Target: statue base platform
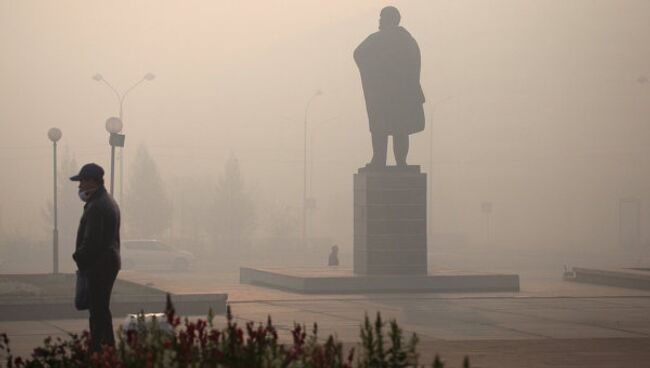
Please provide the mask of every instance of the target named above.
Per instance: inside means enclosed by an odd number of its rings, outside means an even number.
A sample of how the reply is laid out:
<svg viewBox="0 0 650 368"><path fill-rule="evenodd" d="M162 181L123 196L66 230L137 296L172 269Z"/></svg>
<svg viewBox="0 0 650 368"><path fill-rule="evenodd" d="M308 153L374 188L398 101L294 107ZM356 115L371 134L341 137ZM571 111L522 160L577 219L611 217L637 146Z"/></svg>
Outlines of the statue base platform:
<svg viewBox="0 0 650 368"><path fill-rule="evenodd" d="M351 267L315 267L293 268L253 268L241 267L240 272L240 283L249 284L309 294L385 293L462 292L519 292L519 276L512 274L489 274L471 273L453 270L445 271L437 271L422 275L359 275L354 273Z"/></svg>
<svg viewBox="0 0 650 368"><path fill-rule="evenodd" d="M645 290L650 290L650 268L624 268L602 269L591 268L573 267L571 275L565 276L565 280L579 282L618 287Z"/></svg>

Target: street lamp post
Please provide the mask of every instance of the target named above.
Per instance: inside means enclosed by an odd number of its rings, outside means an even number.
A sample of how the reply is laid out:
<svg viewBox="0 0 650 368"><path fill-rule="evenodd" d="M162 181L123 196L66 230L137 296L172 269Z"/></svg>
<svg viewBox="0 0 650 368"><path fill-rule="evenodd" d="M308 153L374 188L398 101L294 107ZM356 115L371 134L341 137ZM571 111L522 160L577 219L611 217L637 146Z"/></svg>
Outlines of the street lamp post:
<svg viewBox="0 0 650 368"><path fill-rule="evenodd" d="M106 130L110 133L109 142L111 149L110 184L110 194L113 195L114 191L114 171L115 151L115 147L123 147L124 145L125 135L120 134L118 133L122 130L123 124L120 118L115 117L111 117L106 120L105 126Z"/></svg>
<svg viewBox="0 0 650 368"><path fill-rule="evenodd" d="M57 141L61 139L62 133L60 129L56 128L51 128L48 132L48 138L53 142L53 273L57 275L59 271L58 242L58 210L57 168Z"/></svg>
<svg viewBox="0 0 650 368"><path fill-rule="evenodd" d="M312 129L309 140L310 147L309 154L310 158L309 179L308 191L310 192L311 197L311 205L315 208L316 204L316 200L313 193L313 181L315 169L314 167L315 157L315 152L314 135L313 130L314 132L315 127L330 121L338 119L339 116L336 116L320 121L316 123L312 123Z"/></svg>
<svg viewBox="0 0 650 368"><path fill-rule="evenodd" d="M303 177L303 185L302 218L302 242L304 248L307 244L307 174L307 135L308 113L309 108L311 104L314 99L322 94L322 90L317 90L310 98L307 103L305 108L304 121L304 138Z"/></svg>
<svg viewBox="0 0 650 368"><path fill-rule="evenodd" d="M489 201L485 201L481 203L481 211L485 216L485 237L486 245L491 245L491 229L490 218L493 211L493 203Z"/></svg>
<svg viewBox="0 0 650 368"><path fill-rule="evenodd" d="M155 74L149 73L145 74L142 79L141 79L126 90L122 94L110 84L101 74L98 73L93 76L94 80L98 82L102 82L111 89L114 93L118 101L119 107L119 117L120 121L123 121L123 108L124 102L126 95L143 82L147 81L151 81L155 78ZM123 204L123 174L124 170L123 163L123 150L120 150L119 163L120 161L120 189L119 202Z"/></svg>
<svg viewBox="0 0 650 368"><path fill-rule="evenodd" d="M429 216L428 225L428 234L427 238L429 242L433 242L433 203L432 199L433 189L433 158L434 136L434 121L435 111L438 105L450 99L452 96L448 96L432 104L430 117L429 128L430 132L429 153L429 190L427 194L428 204L428 212Z"/></svg>

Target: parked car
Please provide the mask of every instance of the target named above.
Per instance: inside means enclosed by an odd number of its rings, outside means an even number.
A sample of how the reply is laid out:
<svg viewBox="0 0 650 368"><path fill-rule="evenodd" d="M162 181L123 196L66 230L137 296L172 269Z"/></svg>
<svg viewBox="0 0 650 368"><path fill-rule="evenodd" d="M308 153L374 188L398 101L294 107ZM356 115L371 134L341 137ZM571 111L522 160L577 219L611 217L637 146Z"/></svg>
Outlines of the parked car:
<svg viewBox="0 0 650 368"><path fill-rule="evenodd" d="M180 250L166 244L158 240L122 240L121 247L122 268L127 269L173 270L180 271L188 271L194 260L194 256L189 252Z"/></svg>

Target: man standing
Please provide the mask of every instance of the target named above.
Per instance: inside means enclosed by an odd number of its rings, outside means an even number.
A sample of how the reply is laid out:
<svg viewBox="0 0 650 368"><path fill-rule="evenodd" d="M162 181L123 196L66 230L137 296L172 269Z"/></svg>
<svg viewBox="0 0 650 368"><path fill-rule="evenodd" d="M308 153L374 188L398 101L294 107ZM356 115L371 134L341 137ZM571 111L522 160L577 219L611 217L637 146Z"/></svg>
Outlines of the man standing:
<svg viewBox="0 0 650 368"><path fill-rule="evenodd" d="M73 257L80 272L88 274L89 320L91 343L91 350L100 352L102 344L114 345L114 333L110 308L110 299L113 285L121 265L120 254L120 211L112 196L105 190L103 177L104 171L98 164L90 163L83 166L79 174L69 179L73 181L79 181L79 197L85 204L77 234L76 247Z"/></svg>
<svg viewBox="0 0 650 368"><path fill-rule="evenodd" d="M425 99L420 83L420 51L416 41L403 27L399 26L401 16L397 8L389 6L380 10L379 31L368 36L354 51L354 58L360 71L372 138L373 156L368 166L377 167L384 167L386 163L387 139L389 135L393 135L393 149L397 166L406 166L406 159L409 148L409 135L423 130L425 121L423 106Z"/></svg>
<svg viewBox="0 0 650 368"><path fill-rule="evenodd" d="M338 253L339 249L337 245L335 244L331 247L331 251L328 260L328 266L339 266L339 262Z"/></svg>

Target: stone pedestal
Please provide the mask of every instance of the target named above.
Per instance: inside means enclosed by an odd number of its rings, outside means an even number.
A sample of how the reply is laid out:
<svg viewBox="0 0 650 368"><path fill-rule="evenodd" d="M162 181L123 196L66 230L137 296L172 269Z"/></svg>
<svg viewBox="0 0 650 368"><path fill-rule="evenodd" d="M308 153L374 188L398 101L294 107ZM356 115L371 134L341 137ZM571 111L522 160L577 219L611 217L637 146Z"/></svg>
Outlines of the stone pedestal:
<svg viewBox="0 0 650 368"><path fill-rule="evenodd" d="M427 187L426 174L420 172L420 166L409 166L403 167L390 166L376 169L363 167L354 176L354 275L427 275L427 201L426 197Z"/></svg>

